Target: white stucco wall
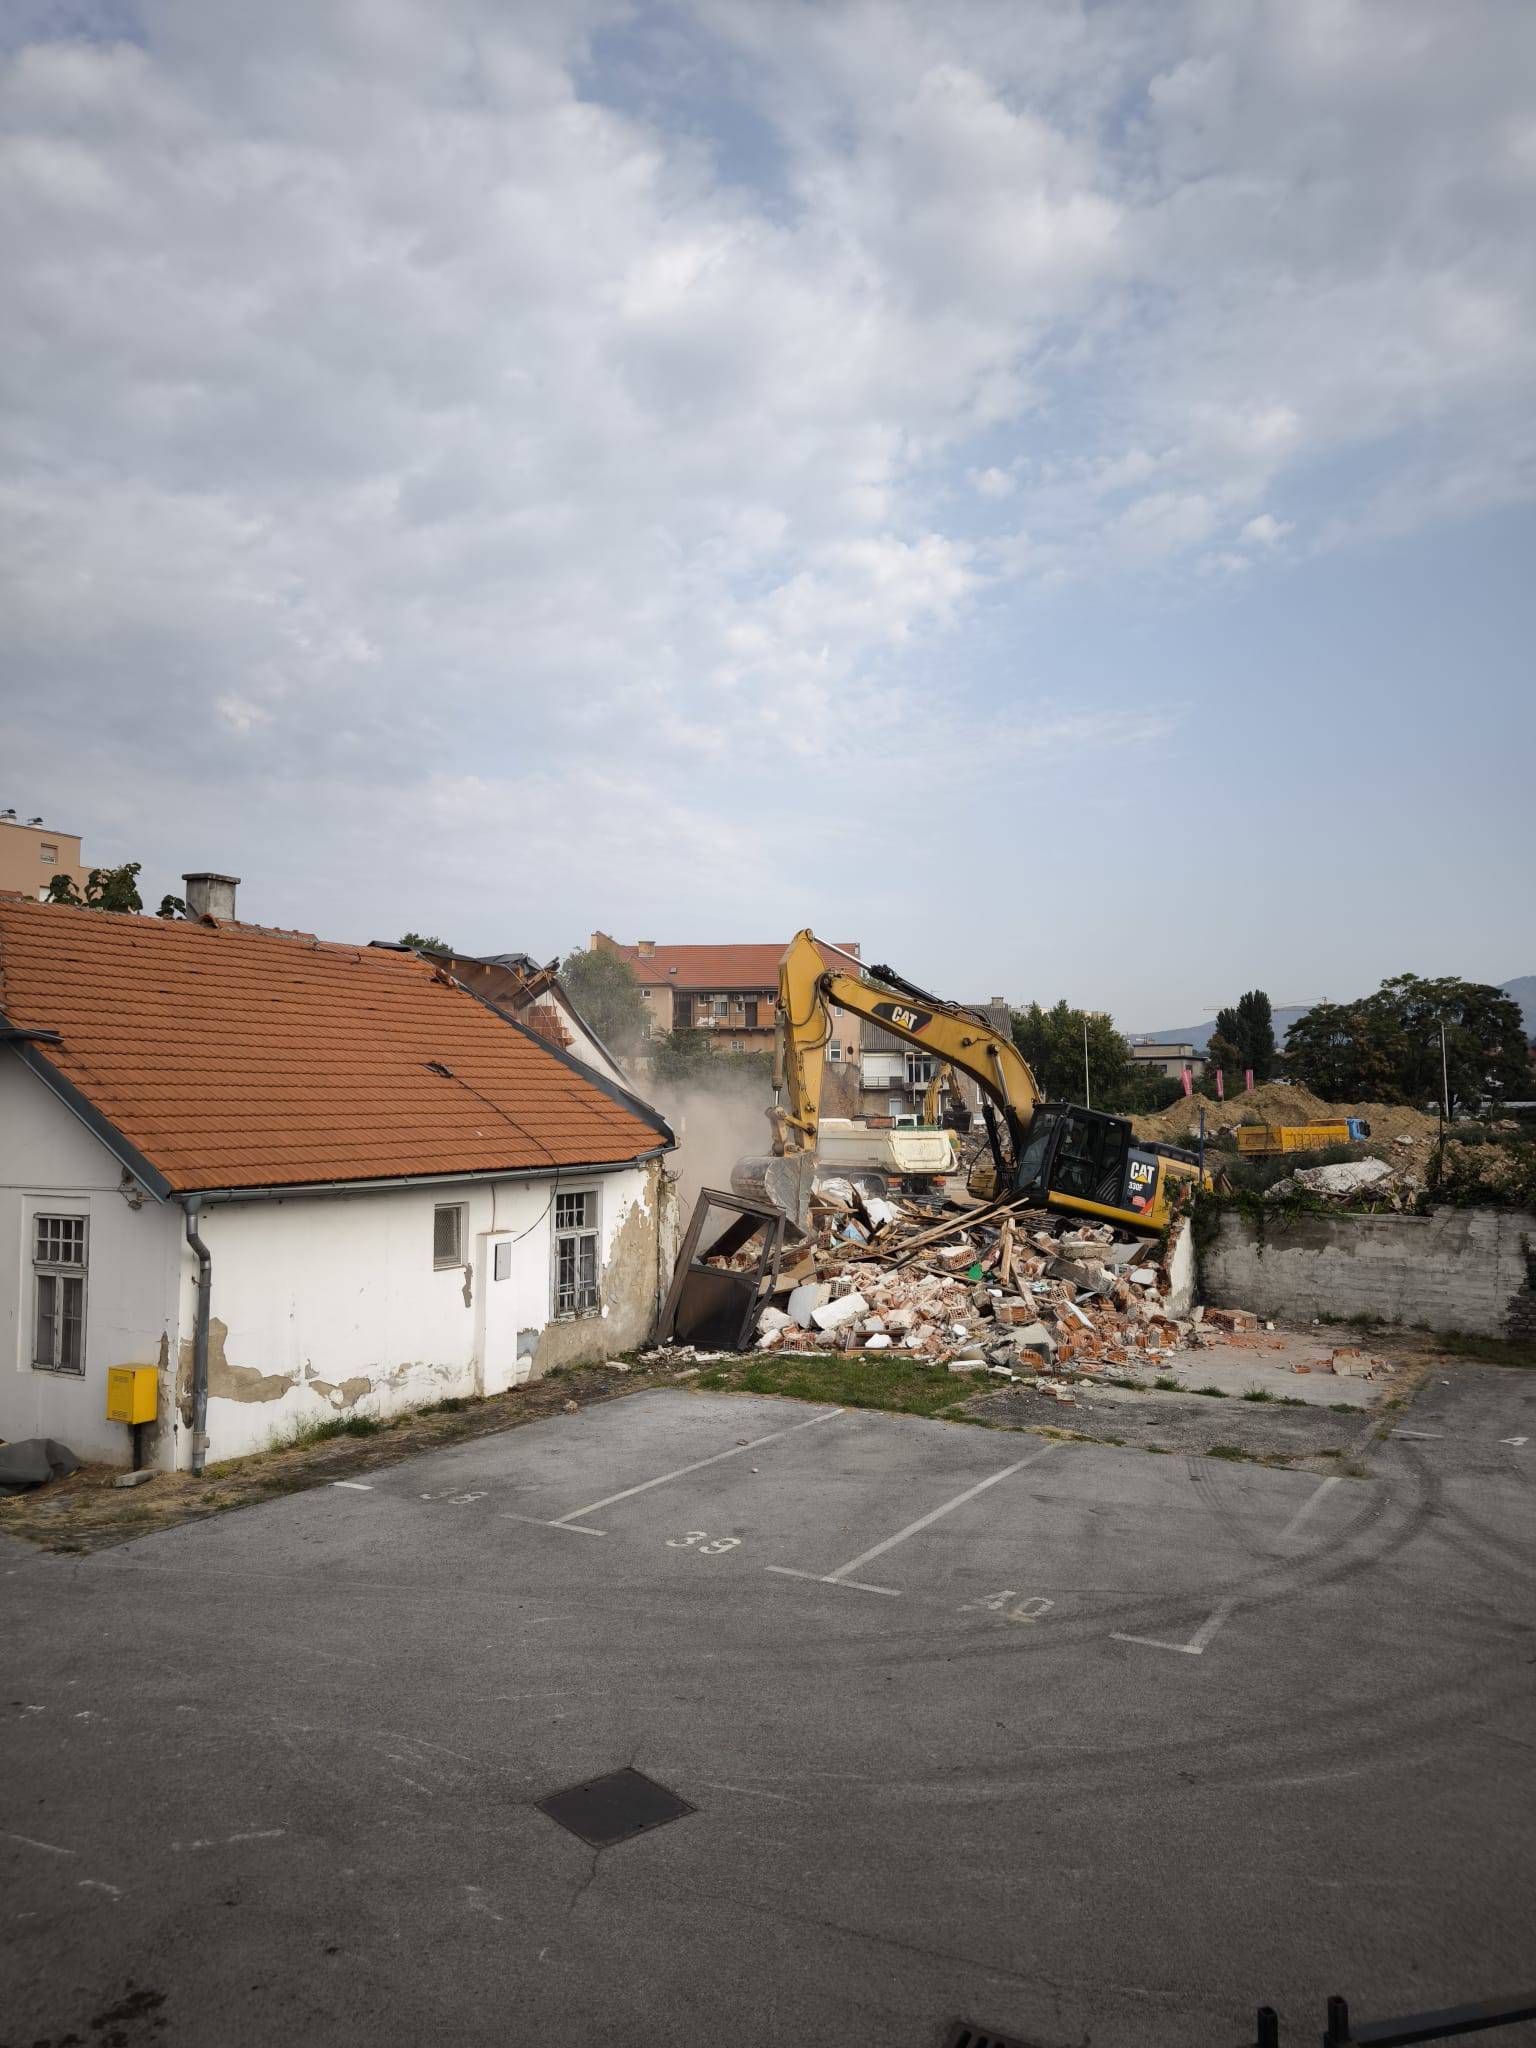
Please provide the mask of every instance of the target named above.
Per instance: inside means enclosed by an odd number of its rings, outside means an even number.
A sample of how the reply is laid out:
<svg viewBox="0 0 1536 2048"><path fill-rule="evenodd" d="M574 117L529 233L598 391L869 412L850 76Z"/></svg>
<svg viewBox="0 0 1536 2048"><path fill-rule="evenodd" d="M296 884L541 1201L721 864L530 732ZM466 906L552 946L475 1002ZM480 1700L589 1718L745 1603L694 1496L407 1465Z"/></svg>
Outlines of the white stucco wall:
<svg viewBox="0 0 1536 2048"><path fill-rule="evenodd" d="M160 1413L167 1440L178 1333L174 1321L181 1212L145 1198L136 1212L119 1191L122 1170L116 1161L9 1048L0 1048L0 1437L13 1441L36 1436L57 1438L85 1459L127 1464L131 1454L130 1431L105 1419L107 1368L118 1365L162 1365ZM88 1218L84 1376L36 1370L32 1365L34 1216L40 1211Z"/></svg>
<svg viewBox="0 0 1536 2048"><path fill-rule="evenodd" d="M208 1425L210 1462L265 1448L302 1420L340 1414L384 1415L453 1395L497 1393L537 1375L551 1364L605 1356L639 1341L649 1328L655 1301L655 1170L631 1169L604 1175L566 1176L560 1187L598 1191L602 1266L602 1313L552 1322L552 1207L550 1182L495 1181L207 1205L198 1225L213 1260ZM433 1269L433 1211L448 1201L465 1205L467 1268ZM193 1327L196 1266L189 1254L183 1265L180 1313L184 1338ZM190 1420L190 1344L182 1343L181 1419ZM509 1274L494 1279L494 1246L509 1245ZM179 1431L178 1463L190 1460L190 1430Z"/></svg>
<svg viewBox="0 0 1536 2048"><path fill-rule="evenodd" d="M198 1224L212 1258L208 1459L213 1462L267 1447L305 1417L391 1413L452 1394L495 1394L558 1365L610 1355L644 1340L676 1254L676 1207L660 1164L561 1179L561 1189L598 1192L602 1312L552 1319L552 1184L492 1178L463 1184L206 1204ZM127 1465L132 1454L129 1429L104 1419L109 1366L146 1363L160 1370L159 1414L146 1461L185 1468L191 1461L191 1379L197 1269L178 1202L125 1201L119 1162L10 1051L0 1047L0 1437L55 1436L85 1459ZM33 1217L41 1210L89 1218L84 1376L33 1369ZM450 1200L466 1206L466 1268L434 1269L433 1208ZM508 1244L508 1276L494 1280L494 1246Z"/></svg>

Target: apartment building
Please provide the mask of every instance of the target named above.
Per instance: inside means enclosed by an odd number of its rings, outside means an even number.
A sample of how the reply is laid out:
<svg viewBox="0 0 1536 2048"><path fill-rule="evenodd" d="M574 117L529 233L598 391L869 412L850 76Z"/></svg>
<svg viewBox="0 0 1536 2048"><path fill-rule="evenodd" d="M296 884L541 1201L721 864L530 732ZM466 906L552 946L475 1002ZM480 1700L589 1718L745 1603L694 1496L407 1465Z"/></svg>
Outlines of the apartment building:
<svg viewBox="0 0 1536 2048"><path fill-rule="evenodd" d="M41 816L21 821L13 808L0 811L0 892L15 892L39 899L47 897L50 881L58 874L70 875L83 886L86 871L82 863L80 836L45 825Z"/></svg>

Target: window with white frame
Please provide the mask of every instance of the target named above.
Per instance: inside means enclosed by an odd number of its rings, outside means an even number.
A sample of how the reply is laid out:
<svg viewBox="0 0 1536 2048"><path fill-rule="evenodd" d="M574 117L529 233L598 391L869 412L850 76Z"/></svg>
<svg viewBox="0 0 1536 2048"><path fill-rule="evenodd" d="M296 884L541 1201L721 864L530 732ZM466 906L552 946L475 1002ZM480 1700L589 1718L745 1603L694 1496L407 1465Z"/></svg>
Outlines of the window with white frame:
<svg viewBox="0 0 1536 2048"><path fill-rule="evenodd" d="M564 1316L595 1312L599 1309L598 1196L596 1189L576 1192L558 1191L555 1197L553 1239L553 1292L554 1314Z"/></svg>
<svg viewBox="0 0 1536 2048"><path fill-rule="evenodd" d="M434 1269L441 1270L461 1267L464 1263L465 1207L461 1204L438 1204L434 1208L433 1251Z"/></svg>
<svg viewBox="0 0 1536 2048"><path fill-rule="evenodd" d="M87 1219L83 1216L39 1214L34 1217L34 1307L32 1364L38 1369L77 1375L84 1374L87 1249Z"/></svg>
<svg viewBox="0 0 1536 2048"><path fill-rule="evenodd" d="M905 1060L907 1085L924 1086L933 1078L935 1070L935 1061L930 1055L908 1053Z"/></svg>
<svg viewBox="0 0 1536 2048"><path fill-rule="evenodd" d="M839 1042L834 1039L827 1043L827 1058L833 1062L840 1062L842 1055L842 1049Z"/></svg>
<svg viewBox="0 0 1536 2048"><path fill-rule="evenodd" d="M729 1008L729 1001L726 995L718 995L713 1000L713 1013L717 1019L723 1019L727 1017Z"/></svg>

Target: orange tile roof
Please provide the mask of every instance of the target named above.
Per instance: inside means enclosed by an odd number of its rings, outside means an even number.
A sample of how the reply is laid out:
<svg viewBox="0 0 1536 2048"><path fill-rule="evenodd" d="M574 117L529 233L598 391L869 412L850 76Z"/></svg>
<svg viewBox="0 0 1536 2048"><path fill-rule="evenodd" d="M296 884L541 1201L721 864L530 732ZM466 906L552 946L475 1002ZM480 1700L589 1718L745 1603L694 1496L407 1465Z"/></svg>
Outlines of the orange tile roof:
<svg viewBox="0 0 1536 2048"><path fill-rule="evenodd" d="M742 989L777 990L780 961L788 941L775 944L657 945L653 955L642 958L636 946L615 943L615 948L629 963L638 981L645 986L661 985L701 991ZM824 962L830 969L846 968L847 963L818 945ZM857 953L857 942L846 942L843 951Z"/></svg>
<svg viewBox="0 0 1536 2048"><path fill-rule="evenodd" d="M59 1031L63 1043L37 1045L39 1054L179 1192L614 1163L667 1147L671 1134L639 1104L628 1105L413 954L332 944L250 925L180 922L25 901L0 901L0 1017L10 1026Z"/></svg>

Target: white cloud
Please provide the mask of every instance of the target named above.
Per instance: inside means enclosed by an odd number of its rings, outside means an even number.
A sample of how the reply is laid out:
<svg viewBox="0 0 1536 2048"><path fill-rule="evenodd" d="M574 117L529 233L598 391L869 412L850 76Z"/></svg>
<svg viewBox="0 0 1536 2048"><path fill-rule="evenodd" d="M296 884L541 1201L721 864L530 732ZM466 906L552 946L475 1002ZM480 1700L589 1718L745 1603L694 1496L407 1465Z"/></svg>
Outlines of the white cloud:
<svg viewBox="0 0 1536 2048"><path fill-rule="evenodd" d="M1293 523L1279 520L1269 513L1262 513L1247 521L1241 529L1241 539L1255 545L1267 547L1276 545L1294 530Z"/></svg>
<svg viewBox="0 0 1536 2048"><path fill-rule="evenodd" d="M677 107L675 64L622 91L604 75L603 28L644 31L645 8L510 9L481 0L250 10L227 0L145 0L141 41L37 36L0 63L0 222L9 255L0 347L0 595L16 697L6 747L124 834L172 835L184 813L128 803L124 783L160 788L170 760L240 805L350 821L383 796L558 837L560 790L604 814L589 843L658 861L655 821L685 849L669 876L740 876L744 807L824 819L847 753L870 747L902 788L920 788L939 734L1004 780L1049 731L1061 750L1123 743L1117 686L1064 719L986 634L1021 592L1273 560L1293 526L1264 508L1283 501L1319 547L1529 497L1536 265L1525 229L1535 155L1520 80L1536 17L1475 3L1453 21L1434 0L1240 9L852 0L794 9L688 0L668 21L713 81L709 108ZM732 125L766 139L756 177L723 171ZM1366 452L1370 482L1340 481Z"/></svg>

